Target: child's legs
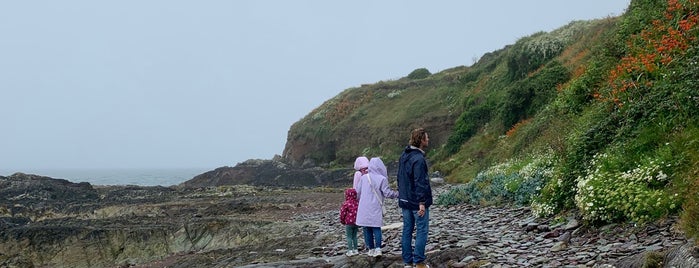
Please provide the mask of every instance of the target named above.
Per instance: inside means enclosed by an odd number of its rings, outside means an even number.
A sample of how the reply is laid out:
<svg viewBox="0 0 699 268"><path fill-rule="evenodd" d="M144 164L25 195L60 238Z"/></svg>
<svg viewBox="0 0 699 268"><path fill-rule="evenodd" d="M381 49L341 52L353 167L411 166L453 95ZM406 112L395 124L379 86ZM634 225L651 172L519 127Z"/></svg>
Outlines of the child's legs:
<svg viewBox="0 0 699 268"><path fill-rule="evenodd" d="M351 225L345 225L345 232L347 245L347 249L350 250L351 248L352 243L351 234Z"/></svg>
<svg viewBox="0 0 699 268"><path fill-rule="evenodd" d="M365 246L366 249L371 249L375 248L374 239L374 234L372 228L373 227L364 227L363 230Z"/></svg>
<svg viewBox="0 0 699 268"><path fill-rule="evenodd" d="M374 248L381 248L382 242L382 232L380 227L372 227L373 234L374 240Z"/></svg>
<svg viewBox="0 0 699 268"><path fill-rule="evenodd" d="M346 229L347 247L348 250L357 250L357 245L358 243L357 238L358 226L354 225L346 225Z"/></svg>

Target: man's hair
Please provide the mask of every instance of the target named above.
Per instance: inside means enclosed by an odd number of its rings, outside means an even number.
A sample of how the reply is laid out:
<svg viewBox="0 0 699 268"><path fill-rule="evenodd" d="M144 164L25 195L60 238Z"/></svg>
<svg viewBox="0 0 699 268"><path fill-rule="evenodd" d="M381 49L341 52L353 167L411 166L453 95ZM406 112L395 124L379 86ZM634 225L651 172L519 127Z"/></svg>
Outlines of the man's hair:
<svg viewBox="0 0 699 268"><path fill-rule="evenodd" d="M412 131L411 136L409 143L412 146L416 147L420 147L422 140L425 138L426 132L424 128L417 128Z"/></svg>

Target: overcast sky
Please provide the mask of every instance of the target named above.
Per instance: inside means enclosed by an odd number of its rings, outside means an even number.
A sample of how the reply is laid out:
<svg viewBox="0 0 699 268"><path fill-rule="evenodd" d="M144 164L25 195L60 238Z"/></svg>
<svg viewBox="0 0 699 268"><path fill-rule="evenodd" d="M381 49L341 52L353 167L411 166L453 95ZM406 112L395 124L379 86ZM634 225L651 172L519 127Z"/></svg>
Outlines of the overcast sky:
<svg viewBox="0 0 699 268"><path fill-rule="evenodd" d="M395 80L422 66L434 73L453 67L471 64L481 56L539 31L551 31L572 21L618 16L624 12L631 0L441 1L386 0L378 1L289 1L285 0L207 1L140 0L136 1L65 1L1 1L0 10L0 169L18 171L40 168L213 168L233 165L251 158L271 159L275 154L282 154L290 126L327 100L348 88L384 80Z"/></svg>

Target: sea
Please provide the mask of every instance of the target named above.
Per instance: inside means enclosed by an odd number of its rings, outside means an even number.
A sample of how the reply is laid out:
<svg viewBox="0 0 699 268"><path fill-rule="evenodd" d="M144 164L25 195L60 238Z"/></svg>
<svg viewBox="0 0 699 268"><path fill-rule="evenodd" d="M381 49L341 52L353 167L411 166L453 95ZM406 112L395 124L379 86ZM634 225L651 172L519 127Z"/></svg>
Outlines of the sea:
<svg viewBox="0 0 699 268"><path fill-rule="evenodd" d="M132 168L130 169L36 169L16 170L0 169L0 176L9 176L18 172L29 174L39 175L59 179L64 179L75 183L84 182L88 182L93 185L127 185L150 186L171 186L176 185L191 179L196 176L214 169L215 168Z"/></svg>

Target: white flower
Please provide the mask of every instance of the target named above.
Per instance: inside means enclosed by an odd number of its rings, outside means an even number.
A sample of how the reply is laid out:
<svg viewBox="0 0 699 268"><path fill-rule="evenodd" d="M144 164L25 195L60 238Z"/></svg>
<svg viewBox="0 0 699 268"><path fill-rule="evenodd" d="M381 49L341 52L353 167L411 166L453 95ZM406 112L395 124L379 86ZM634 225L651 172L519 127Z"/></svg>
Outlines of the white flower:
<svg viewBox="0 0 699 268"><path fill-rule="evenodd" d="M664 174L662 170L661 170L658 175L657 178L657 179L661 181L665 180L668 176L665 174Z"/></svg>

